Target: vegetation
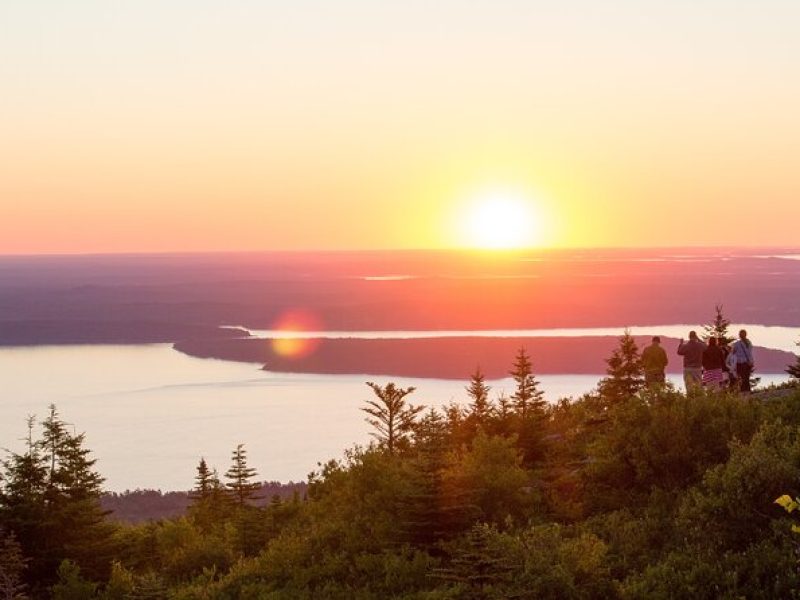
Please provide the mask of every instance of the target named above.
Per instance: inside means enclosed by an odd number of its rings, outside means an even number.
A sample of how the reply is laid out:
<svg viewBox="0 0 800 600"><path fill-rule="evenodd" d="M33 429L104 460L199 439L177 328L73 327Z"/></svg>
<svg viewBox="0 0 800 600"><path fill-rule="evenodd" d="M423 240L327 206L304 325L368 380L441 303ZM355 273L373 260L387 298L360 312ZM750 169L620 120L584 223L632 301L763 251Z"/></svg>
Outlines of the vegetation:
<svg viewBox="0 0 800 600"><path fill-rule="evenodd" d="M703 340L707 341L711 338L715 338L720 341L722 346L726 346L734 342L736 338L730 336L728 331L731 324L730 320L723 314L723 305L717 304L715 307L715 316L711 323L703 327Z"/></svg>
<svg viewBox="0 0 800 600"><path fill-rule="evenodd" d="M462 404L427 409L407 402L414 389L369 383L373 395L364 408L375 434L375 443L347 450L343 459L321 464L300 495L264 497L242 444L234 450L224 484L203 458L199 462L186 513L133 525L111 521L100 506L102 480L81 435L71 433L53 406L42 423L29 422L26 449L4 461L0 491L0 598L115 599L131 598L212 599L326 599L675 598L791 598L800 595L797 542L792 531L800 489L800 390L795 387L767 402L726 392L700 392L689 398L669 386L643 387L636 343L626 334L608 361L608 373L596 393L550 405L543 403L528 355L521 350L512 366L516 387L511 398L492 398L480 370L473 373Z"/></svg>
<svg viewBox="0 0 800 600"><path fill-rule="evenodd" d="M795 381L800 381L800 355L798 355L795 363L787 366L786 372L790 375L791 379ZM800 342L797 342L798 347L800 347Z"/></svg>

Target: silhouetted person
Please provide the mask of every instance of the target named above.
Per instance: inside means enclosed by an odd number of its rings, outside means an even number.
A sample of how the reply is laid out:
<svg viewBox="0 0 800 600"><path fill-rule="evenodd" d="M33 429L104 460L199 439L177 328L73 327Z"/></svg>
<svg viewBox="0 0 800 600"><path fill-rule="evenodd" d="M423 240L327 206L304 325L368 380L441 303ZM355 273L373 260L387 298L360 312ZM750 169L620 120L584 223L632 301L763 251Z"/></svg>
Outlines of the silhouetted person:
<svg viewBox="0 0 800 600"><path fill-rule="evenodd" d="M712 337L708 340L708 345L704 351L702 356L703 376L702 378L703 384L712 389L718 389L722 386L725 361L725 355L722 349L718 345L717 339Z"/></svg>
<svg viewBox="0 0 800 600"><path fill-rule="evenodd" d="M669 361L666 353L661 344L660 336L653 336L651 345L647 347L643 350L641 358L645 376L645 381L649 387L654 387L665 383L665 369Z"/></svg>
<svg viewBox="0 0 800 600"><path fill-rule="evenodd" d="M688 392L702 385L702 365L703 353L706 347L704 343L699 340L695 331L690 331L688 343L681 338L677 353L683 357L684 375L684 383Z"/></svg>
<svg viewBox="0 0 800 600"><path fill-rule="evenodd" d="M726 386L732 390L735 386L737 381L736 372L735 357L732 352L731 348L725 337L719 337L717 340L717 344L724 354L723 376L726 381Z"/></svg>
<svg viewBox="0 0 800 600"><path fill-rule="evenodd" d="M739 339L733 345L732 352L735 357L736 365L736 373L739 380L740 391L748 394L751 390L750 378L754 368L754 361L752 343L747 337L747 333L745 329L739 331Z"/></svg>

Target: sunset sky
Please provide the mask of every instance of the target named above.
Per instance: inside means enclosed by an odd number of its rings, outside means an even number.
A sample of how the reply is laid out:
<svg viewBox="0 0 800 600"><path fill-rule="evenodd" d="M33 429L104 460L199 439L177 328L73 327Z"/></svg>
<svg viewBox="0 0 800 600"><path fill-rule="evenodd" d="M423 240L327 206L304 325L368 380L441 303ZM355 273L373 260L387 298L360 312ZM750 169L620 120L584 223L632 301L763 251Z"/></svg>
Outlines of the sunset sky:
<svg viewBox="0 0 800 600"><path fill-rule="evenodd" d="M121 252L288 249L437 248L493 244L511 223L493 219L486 240L476 231L475 215L502 200L526 206L532 223L516 244L550 246L797 245L800 205L800 1L495 0L313 1L97 0L10 0L0 3L0 253Z"/></svg>

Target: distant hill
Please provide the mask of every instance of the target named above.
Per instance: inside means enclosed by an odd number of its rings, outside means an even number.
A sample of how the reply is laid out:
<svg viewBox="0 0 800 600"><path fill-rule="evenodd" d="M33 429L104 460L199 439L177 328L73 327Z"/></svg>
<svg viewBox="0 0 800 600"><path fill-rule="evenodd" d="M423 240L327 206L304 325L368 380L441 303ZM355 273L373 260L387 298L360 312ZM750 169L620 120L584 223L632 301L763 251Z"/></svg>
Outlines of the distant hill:
<svg viewBox="0 0 800 600"><path fill-rule="evenodd" d="M188 492L175 491L171 492L163 492L159 490L135 490L119 493L110 492L103 495L101 502L102 509L110 512L109 519L133 524L147 521L178 517L184 515L191 502ZM307 484L290 482L285 484L274 482L263 482L257 494L259 498L255 503L262 506L268 504L275 495L285 500L290 499L297 493L302 498L306 492Z"/></svg>

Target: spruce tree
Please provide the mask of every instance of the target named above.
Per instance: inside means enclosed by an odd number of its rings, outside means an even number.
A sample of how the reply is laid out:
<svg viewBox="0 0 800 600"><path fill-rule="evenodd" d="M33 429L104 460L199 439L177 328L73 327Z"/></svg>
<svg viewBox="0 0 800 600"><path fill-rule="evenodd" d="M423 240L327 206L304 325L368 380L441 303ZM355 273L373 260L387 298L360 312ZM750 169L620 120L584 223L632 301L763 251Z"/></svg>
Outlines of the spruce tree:
<svg viewBox="0 0 800 600"><path fill-rule="evenodd" d="M447 430L444 418L432 407L416 424L414 430L414 457L408 461L407 491L400 500L399 517L399 528L405 540L414 545L423 547L431 546L441 538L442 517L440 492L442 471L446 449Z"/></svg>
<svg viewBox="0 0 800 600"><path fill-rule="evenodd" d="M705 342L712 337L724 341L723 345L728 345L734 341L734 338L728 335L728 329L731 323L723 314L723 304L715 304L715 317L711 323L703 327L704 331L703 338Z"/></svg>
<svg viewBox="0 0 800 600"><path fill-rule="evenodd" d="M607 367L607 377L602 380L599 385L599 391L606 404L618 402L633 396L645 386L644 373L638 346L630 332L626 329L623 336L619 338L619 345L613 352L610 358L606 359Z"/></svg>
<svg viewBox="0 0 800 600"><path fill-rule="evenodd" d="M478 424L484 424L494 411L489 398L490 386L486 385L484 375L478 366L475 371L471 376L470 383L466 388L467 393L470 399L469 408L469 416Z"/></svg>
<svg viewBox="0 0 800 600"><path fill-rule="evenodd" d="M247 466L247 462L246 451L243 444L239 444L236 449L232 452L232 464L225 475L230 481L225 484L228 489L233 500L239 507L244 506L256 498L256 492L261 487L259 483L251 481L256 474L256 469Z"/></svg>
<svg viewBox="0 0 800 600"><path fill-rule="evenodd" d="M515 392L511 397L517 415L524 420L530 417L543 415L546 405L543 392L539 388L539 384L533 374L531 361L525 349L521 347L516 356L513 369L510 373L516 384Z"/></svg>
<svg viewBox="0 0 800 600"><path fill-rule="evenodd" d="M364 419L377 430L371 433L381 444L385 446L389 454L394 454L400 445L406 443L408 434L412 432L418 415L426 407L406 404L405 397L414 392L415 387L403 388L396 387L394 383L388 383L384 388L372 382L366 382L379 400L366 400L369 406L361 409L371 416Z"/></svg>
<svg viewBox="0 0 800 600"><path fill-rule="evenodd" d="M188 511L188 515L199 528L204 531L209 531L223 524L226 514L226 510L230 505L230 499L225 488L220 481L216 469L210 471L204 458L201 458L197 468L196 483L195 487L189 494L191 501Z"/></svg>
<svg viewBox="0 0 800 600"><path fill-rule="evenodd" d="M190 494L190 498L195 501L200 500L205 500L210 496L212 488L212 473L203 457L202 456L196 469L198 474L195 477L195 486Z"/></svg>
<svg viewBox="0 0 800 600"><path fill-rule="evenodd" d="M509 424L513 414L513 404L509 397L502 391L498 396L497 400L496 417L499 422L499 433L506 435L510 433L510 428Z"/></svg>

